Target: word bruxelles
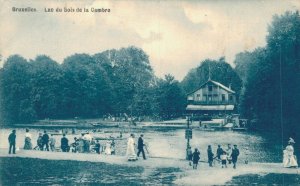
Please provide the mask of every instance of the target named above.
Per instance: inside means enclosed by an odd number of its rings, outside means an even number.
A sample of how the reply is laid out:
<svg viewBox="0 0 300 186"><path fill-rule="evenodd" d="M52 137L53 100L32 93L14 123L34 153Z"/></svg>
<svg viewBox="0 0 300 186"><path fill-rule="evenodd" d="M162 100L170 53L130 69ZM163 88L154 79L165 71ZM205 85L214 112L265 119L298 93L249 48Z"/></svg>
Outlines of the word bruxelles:
<svg viewBox="0 0 300 186"><path fill-rule="evenodd" d="M62 8L55 8L57 9L51 8L44 8L44 12L110 12L110 9L102 8L93 8L93 7L89 9L85 8L69 8L66 7Z"/></svg>

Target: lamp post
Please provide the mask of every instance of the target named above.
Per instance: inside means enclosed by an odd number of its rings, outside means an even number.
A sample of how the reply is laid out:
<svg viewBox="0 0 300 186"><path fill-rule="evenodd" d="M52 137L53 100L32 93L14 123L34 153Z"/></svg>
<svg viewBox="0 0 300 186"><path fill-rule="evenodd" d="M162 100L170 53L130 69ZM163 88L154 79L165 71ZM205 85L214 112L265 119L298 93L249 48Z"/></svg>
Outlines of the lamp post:
<svg viewBox="0 0 300 186"><path fill-rule="evenodd" d="M187 139L186 154L186 160L188 160L188 151L190 147L190 139L192 139L192 131L190 127L191 118L189 115L187 118L187 128L185 132L185 139Z"/></svg>

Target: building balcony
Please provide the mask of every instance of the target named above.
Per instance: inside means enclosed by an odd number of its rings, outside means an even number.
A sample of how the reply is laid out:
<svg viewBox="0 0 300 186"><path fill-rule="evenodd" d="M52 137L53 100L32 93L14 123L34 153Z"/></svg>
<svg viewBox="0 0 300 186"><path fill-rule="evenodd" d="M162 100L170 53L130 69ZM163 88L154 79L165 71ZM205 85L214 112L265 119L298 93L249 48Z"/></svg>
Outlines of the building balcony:
<svg viewBox="0 0 300 186"><path fill-rule="evenodd" d="M188 104L199 105L235 105L235 101L190 101L192 100L188 101Z"/></svg>

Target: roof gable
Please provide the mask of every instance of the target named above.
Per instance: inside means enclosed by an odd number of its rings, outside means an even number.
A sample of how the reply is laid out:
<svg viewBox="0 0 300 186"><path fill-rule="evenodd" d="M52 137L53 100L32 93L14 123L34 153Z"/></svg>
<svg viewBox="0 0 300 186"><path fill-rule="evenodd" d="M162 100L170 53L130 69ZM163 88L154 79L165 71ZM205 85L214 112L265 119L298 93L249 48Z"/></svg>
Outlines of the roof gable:
<svg viewBox="0 0 300 186"><path fill-rule="evenodd" d="M200 89L210 82L217 86L218 86L223 89L231 93L235 94L235 91L234 91L228 87L227 87L224 85L220 83L209 79L208 81L204 83L199 87L195 90L187 94L188 95L192 94Z"/></svg>

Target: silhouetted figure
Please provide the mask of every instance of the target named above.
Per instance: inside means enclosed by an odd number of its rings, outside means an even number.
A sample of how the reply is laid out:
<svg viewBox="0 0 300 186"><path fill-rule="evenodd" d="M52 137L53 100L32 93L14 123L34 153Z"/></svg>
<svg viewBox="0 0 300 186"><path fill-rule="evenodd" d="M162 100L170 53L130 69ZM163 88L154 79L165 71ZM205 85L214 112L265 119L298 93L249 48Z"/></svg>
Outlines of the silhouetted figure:
<svg viewBox="0 0 300 186"><path fill-rule="evenodd" d="M13 152L13 154L17 154L15 153L16 147L15 148L16 142L16 130L12 130L12 132L9 136L8 138L9 144L9 154L11 154L11 149Z"/></svg>
<svg viewBox="0 0 300 186"><path fill-rule="evenodd" d="M63 137L61 139L61 148L63 152L68 152L69 145L68 144L69 141L68 140L66 137L66 134L63 134Z"/></svg>
<svg viewBox="0 0 300 186"><path fill-rule="evenodd" d="M97 154L100 154L100 150L101 146L98 139L97 141L96 139L95 150Z"/></svg>
<svg viewBox="0 0 300 186"><path fill-rule="evenodd" d="M223 148L222 150L221 145L218 145L217 152L217 157L220 161L221 157L222 153L223 155Z"/></svg>
<svg viewBox="0 0 300 186"><path fill-rule="evenodd" d="M234 145L234 148L232 150L232 154L231 154L233 166L234 170L236 167L236 165L239 154L239 148L238 150L237 145Z"/></svg>
<svg viewBox="0 0 300 186"><path fill-rule="evenodd" d="M42 136L42 140L43 146L42 144L42 148L43 150L46 145L46 150L49 151L49 136L46 131L44 131L44 135Z"/></svg>
<svg viewBox="0 0 300 186"><path fill-rule="evenodd" d="M141 134L138 140L138 151L137 155L139 158L139 154L142 152L143 157L144 161L146 159L144 149L145 144L144 143L143 138L143 134Z"/></svg>
<svg viewBox="0 0 300 186"><path fill-rule="evenodd" d="M196 147L195 150L193 154L192 153L193 165L193 169L197 169L198 163L200 159L200 153Z"/></svg>
<svg viewBox="0 0 300 186"><path fill-rule="evenodd" d="M210 167L212 167L213 159L214 154L213 154L212 150L211 145L208 145L207 153L208 157L209 168Z"/></svg>

